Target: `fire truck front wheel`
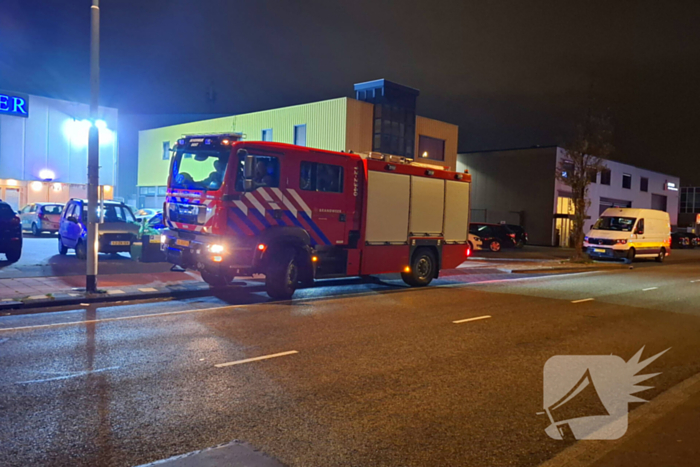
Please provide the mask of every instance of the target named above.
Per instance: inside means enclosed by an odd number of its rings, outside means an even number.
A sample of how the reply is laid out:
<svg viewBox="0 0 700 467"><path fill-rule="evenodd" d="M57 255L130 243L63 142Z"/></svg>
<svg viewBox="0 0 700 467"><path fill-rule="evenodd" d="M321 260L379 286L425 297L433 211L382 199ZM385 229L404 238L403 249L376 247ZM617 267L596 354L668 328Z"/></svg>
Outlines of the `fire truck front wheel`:
<svg viewBox="0 0 700 467"><path fill-rule="evenodd" d="M413 287L418 287L427 286L435 276L437 266L437 262L434 254L432 250L427 248L420 248L414 252L409 272L402 272L402 278L405 283Z"/></svg>
<svg viewBox="0 0 700 467"><path fill-rule="evenodd" d="M272 298L278 300L286 300L291 299L297 287L300 277L299 267L295 251L290 248L281 251L270 259L266 273L266 292Z"/></svg>

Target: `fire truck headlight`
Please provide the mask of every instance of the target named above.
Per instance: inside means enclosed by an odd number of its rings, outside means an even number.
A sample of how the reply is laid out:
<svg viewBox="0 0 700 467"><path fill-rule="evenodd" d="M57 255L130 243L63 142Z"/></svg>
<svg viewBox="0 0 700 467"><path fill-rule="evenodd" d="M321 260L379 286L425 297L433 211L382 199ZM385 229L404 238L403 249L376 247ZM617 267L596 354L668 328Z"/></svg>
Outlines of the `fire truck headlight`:
<svg viewBox="0 0 700 467"><path fill-rule="evenodd" d="M162 235L161 234L160 239L161 244L163 244L167 243L167 237L166 235Z"/></svg>
<svg viewBox="0 0 700 467"><path fill-rule="evenodd" d="M210 252L215 254L219 254L224 252L224 246L219 244L210 244L208 248Z"/></svg>

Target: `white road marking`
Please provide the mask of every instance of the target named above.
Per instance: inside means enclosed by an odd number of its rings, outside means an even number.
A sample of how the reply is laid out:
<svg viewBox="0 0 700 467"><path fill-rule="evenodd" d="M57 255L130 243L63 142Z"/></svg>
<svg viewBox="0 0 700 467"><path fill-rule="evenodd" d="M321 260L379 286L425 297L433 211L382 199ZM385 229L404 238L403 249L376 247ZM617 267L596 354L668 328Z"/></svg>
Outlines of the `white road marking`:
<svg viewBox="0 0 700 467"><path fill-rule="evenodd" d="M235 361L219 364L213 365L218 368L231 366L241 364L269 359L288 355L297 354L299 351L293 350L294 351L289 351L257 357L251 358Z"/></svg>
<svg viewBox="0 0 700 467"><path fill-rule="evenodd" d="M487 315L483 316L465 319L453 321L454 324L458 324L468 322L485 319L491 318L491 316L490 315Z"/></svg>
<svg viewBox="0 0 700 467"><path fill-rule="evenodd" d="M591 301L593 301L596 299L592 298L585 298L587 299L583 299L572 301L571 303L575 304L580 303Z"/></svg>
<svg viewBox="0 0 700 467"><path fill-rule="evenodd" d="M113 290L108 290L107 293L109 295L122 294L126 293L122 290L118 289L111 289Z"/></svg>
<svg viewBox="0 0 700 467"><path fill-rule="evenodd" d="M645 288L641 290L643 291L649 291L658 289L658 287L648 287L650 288Z"/></svg>
<svg viewBox="0 0 700 467"><path fill-rule="evenodd" d="M694 283L700 282L700 278L699 280L692 280L689 282Z"/></svg>
<svg viewBox="0 0 700 467"><path fill-rule="evenodd" d="M157 290L156 288L148 287L146 288L139 288L138 290L142 292L157 292Z"/></svg>
<svg viewBox="0 0 700 467"><path fill-rule="evenodd" d="M27 384L44 382L69 379L94 373L97 373L120 368L117 366L111 367L95 370L89 371L85 371L68 375L50 378L25 381L18 382L14 384Z"/></svg>

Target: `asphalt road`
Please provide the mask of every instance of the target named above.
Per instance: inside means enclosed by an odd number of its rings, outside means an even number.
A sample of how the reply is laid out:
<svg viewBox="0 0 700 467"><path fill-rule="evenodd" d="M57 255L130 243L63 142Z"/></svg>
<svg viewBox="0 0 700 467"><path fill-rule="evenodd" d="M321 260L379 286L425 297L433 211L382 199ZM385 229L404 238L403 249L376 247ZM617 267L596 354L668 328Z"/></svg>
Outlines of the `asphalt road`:
<svg viewBox="0 0 700 467"><path fill-rule="evenodd" d="M549 422L543 411L543 366L554 355L617 355L628 361L644 345L644 357L672 348L645 371L660 374L644 384L654 387L636 395L650 400L700 371L700 263L640 264L633 269L543 277L503 274L468 284L442 282L443 286L418 289L347 283L303 291L294 302L240 304L239 295L188 301L133 304L0 318L0 465L133 466L239 439L289 466L439 466L535 466L553 457L572 443L550 439L543 431ZM278 357L223 366L218 365L283 353ZM490 318L453 323L483 316Z"/></svg>

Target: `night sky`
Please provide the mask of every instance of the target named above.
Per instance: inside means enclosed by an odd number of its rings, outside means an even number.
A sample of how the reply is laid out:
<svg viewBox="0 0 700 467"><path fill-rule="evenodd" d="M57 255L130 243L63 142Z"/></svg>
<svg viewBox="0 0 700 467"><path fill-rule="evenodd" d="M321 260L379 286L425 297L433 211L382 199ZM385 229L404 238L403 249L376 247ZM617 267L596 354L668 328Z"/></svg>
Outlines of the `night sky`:
<svg viewBox="0 0 700 467"><path fill-rule="evenodd" d="M351 95L353 83L384 78L420 89L419 114L460 125L460 151L560 144L577 119L583 115L590 96L611 110L616 126L614 159L681 177L683 184L700 185L700 165L696 137L700 123L700 1L580 1L361 1L102 0L102 104L119 108L121 114L241 113ZM0 88L88 102L89 0L0 0ZM208 86L217 93L214 104L206 100Z"/></svg>

